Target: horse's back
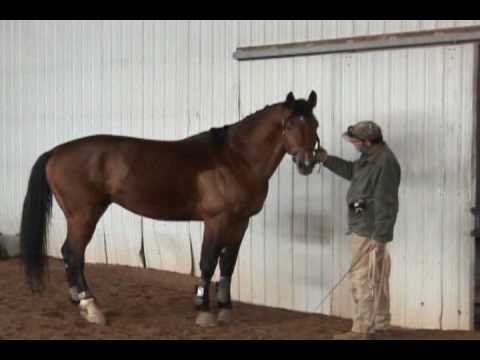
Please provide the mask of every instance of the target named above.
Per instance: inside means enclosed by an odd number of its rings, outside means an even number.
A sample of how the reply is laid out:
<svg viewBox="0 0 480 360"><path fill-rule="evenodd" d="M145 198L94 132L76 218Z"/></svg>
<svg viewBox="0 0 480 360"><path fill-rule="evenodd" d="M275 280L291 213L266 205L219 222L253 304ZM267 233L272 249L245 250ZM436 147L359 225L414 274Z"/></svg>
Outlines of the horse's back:
<svg viewBox="0 0 480 360"><path fill-rule="evenodd" d="M122 143L141 144L151 142L153 141L158 142L158 141L140 138L118 135L113 135L100 134L96 135L92 135L72 140L61 144L52 149L52 152L56 152L68 150L80 150L83 148L87 148L98 151L99 149L111 146L114 146Z"/></svg>
<svg viewBox="0 0 480 360"><path fill-rule="evenodd" d="M122 154L128 157L132 157L139 155L146 157L152 156L156 157L166 155L169 157L181 156L194 157L208 152L211 142L206 133L201 133L184 139L167 141L116 135L93 135L77 139L58 145L50 151L54 156L69 156L71 159L94 155L107 154L115 155Z"/></svg>
<svg viewBox="0 0 480 360"><path fill-rule="evenodd" d="M67 169L82 169L91 175L102 171L108 177L110 172L117 173L126 168L140 172L149 172L152 167L174 167L179 164L183 166L194 166L194 161L187 162L194 159L198 161L202 154L208 153L208 142L201 136L196 136L180 140L170 141L147 139L115 135L93 135L73 140L59 145L50 151L50 162L52 167L61 167L63 171Z"/></svg>
<svg viewBox="0 0 480 360"><path fill-rule="evenodd" d="M96 135L78 139L65 143L54 148L47 169L47 175L53 188L59 193L75 191L81 193L83 198L96 196L116 203L136 213L155 218L182 219L192 217L199 197L198 176L215 167L212 154L216 150L207 132L184 139L175 141L161 141L113 135Z"/></svg>

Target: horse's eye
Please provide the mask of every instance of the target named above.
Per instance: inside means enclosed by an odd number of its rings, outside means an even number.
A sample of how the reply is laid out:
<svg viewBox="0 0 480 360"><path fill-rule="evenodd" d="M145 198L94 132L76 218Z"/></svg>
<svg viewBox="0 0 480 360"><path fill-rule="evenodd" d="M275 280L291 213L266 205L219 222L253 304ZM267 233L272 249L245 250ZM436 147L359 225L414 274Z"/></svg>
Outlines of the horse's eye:
<svg viewBox="0 0 480 360"><path fill-rule="evenodd" d="M287 121L286 124L286 126L285 126L287 130L291 130L292 129L294 125L292 121Z"/></svg>

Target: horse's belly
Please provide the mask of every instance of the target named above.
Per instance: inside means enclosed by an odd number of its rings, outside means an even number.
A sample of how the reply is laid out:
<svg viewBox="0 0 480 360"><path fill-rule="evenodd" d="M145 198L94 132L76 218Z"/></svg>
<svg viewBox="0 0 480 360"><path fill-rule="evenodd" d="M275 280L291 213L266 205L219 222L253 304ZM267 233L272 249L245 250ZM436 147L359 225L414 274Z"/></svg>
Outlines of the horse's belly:
<svg viewBox="0 0 480 360"><path fill-rule="evenodd" d="M162 191L148 192L136 191L133 193L131 192L127 195L117 195L111 200L130 211L143 216L159 220L180 221L201 220L196 213L192 201L188 199L185 195L176 191Z"/></svg>

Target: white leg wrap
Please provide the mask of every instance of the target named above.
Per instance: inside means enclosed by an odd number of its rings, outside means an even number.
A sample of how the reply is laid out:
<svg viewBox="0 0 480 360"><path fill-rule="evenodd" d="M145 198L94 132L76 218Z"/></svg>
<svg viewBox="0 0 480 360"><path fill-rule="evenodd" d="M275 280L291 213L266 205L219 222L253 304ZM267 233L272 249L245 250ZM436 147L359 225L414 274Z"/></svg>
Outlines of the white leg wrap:
<svg viewBox="0 0 480 360"><path fill-rule="evenodd" d="M99 308L93 298L84 299L80 300L79 309L80 307L80 314L89 322L101 325L105 325L106 321L105 317L103 313Z"/></svg>

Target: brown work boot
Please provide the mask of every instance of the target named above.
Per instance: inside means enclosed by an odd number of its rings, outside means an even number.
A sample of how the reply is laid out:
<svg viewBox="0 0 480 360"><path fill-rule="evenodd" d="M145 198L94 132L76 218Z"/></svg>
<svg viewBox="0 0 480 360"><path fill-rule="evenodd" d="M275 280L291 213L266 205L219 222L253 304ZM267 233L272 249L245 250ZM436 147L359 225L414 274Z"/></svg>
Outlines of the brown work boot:
<svg viewBox="0 0 480 360"><path fill-rule="evenodd" d="M333 338L333 340L373 340L375 337L373 333L369 333L355 332L350 331L348 332L336 335Z"/></svg>

